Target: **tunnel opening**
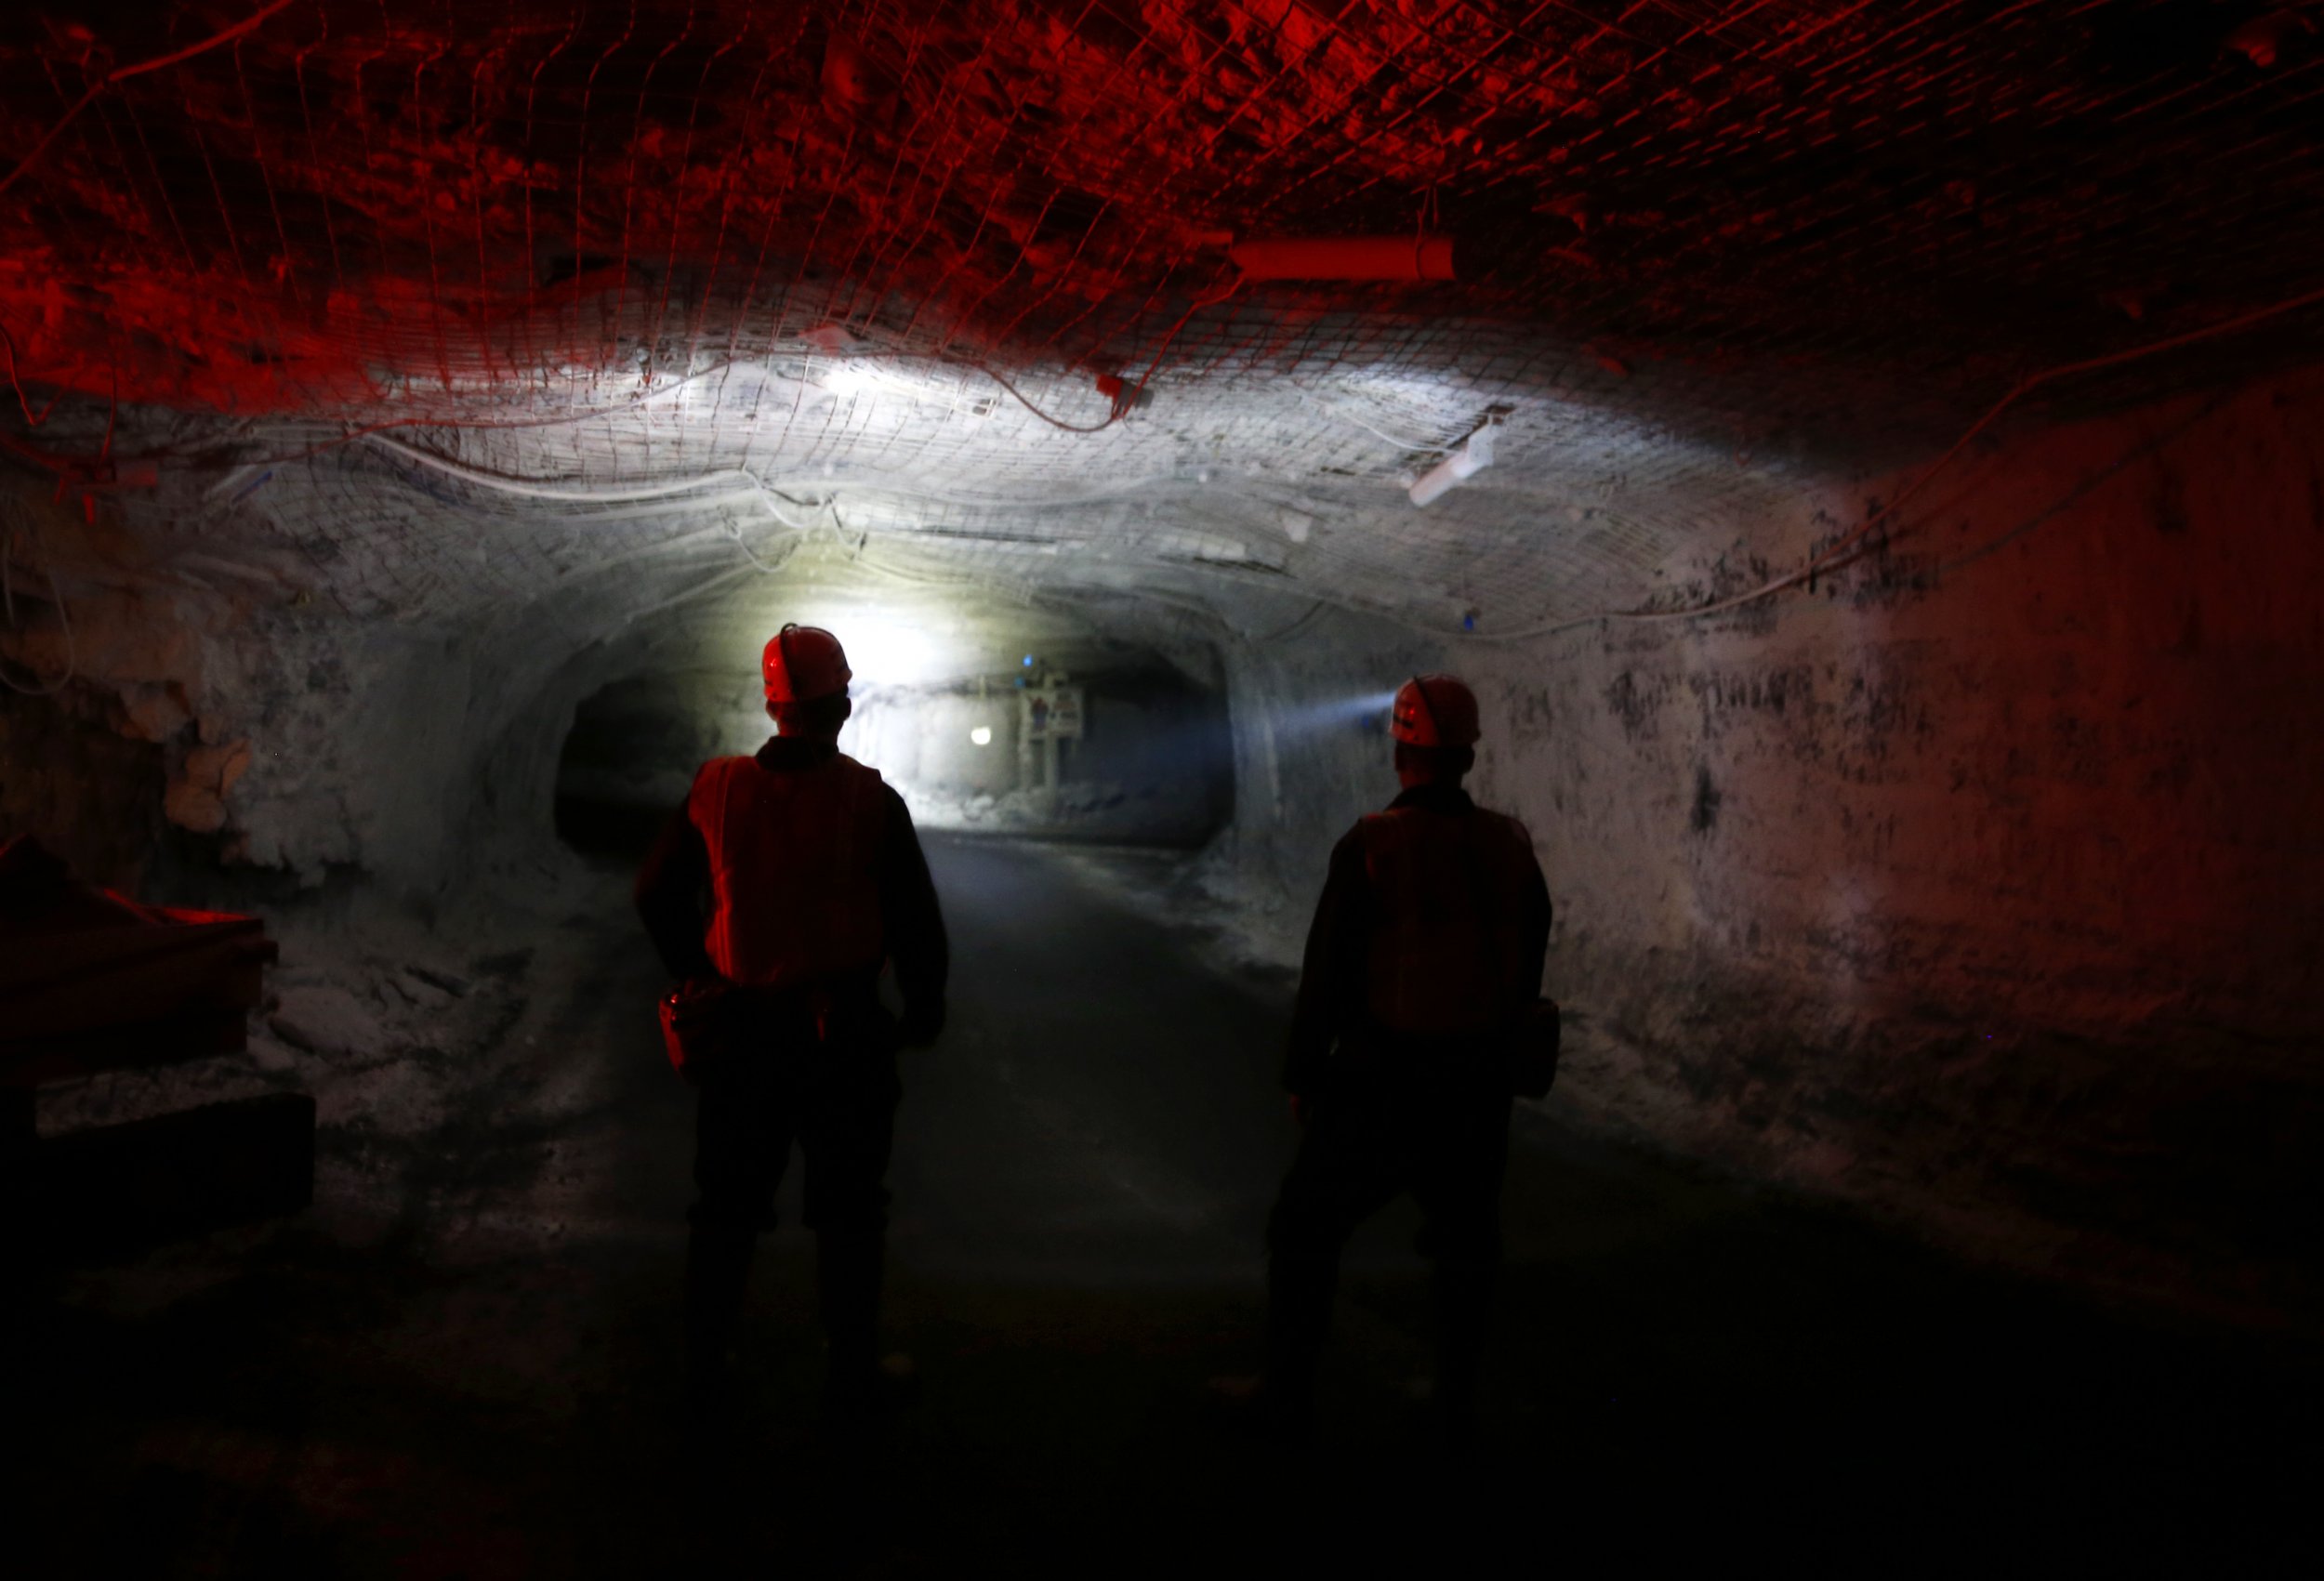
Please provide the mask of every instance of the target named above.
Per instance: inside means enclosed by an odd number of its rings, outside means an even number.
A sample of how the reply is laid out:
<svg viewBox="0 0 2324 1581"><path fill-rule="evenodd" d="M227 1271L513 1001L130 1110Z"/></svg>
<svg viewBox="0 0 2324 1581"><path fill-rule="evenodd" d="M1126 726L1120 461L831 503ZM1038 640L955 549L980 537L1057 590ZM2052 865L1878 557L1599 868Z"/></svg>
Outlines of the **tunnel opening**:
<svg viewBox="0 0 2324 1581"><path fill-rule="evenodd" d="M1195 851L1224 829L1235 808L1235 752L1226 698L1153 651L1119 640L1084 643L1063 663L1033 651L968 675L956 666L925 679L855 684L852 715L839 736L840 750L878 770L899 792L922 829ZM553 810L555 832L566 849L599 861L635 859L685 798L698 766L714 757L753 754L772 732L755 672L693 668L654 670L612 680L579 699L559 753ZM888 673L872 647L896 638L859 626L861 661L875 674Z"/></svg>
<svg viewBox="0 0 2324 1581"><path fill-rule="evenodd" d="M559 755L553 811L555 830L562 844L584 856L605 859L632 858L645 851L661 824L682 804L696 766L709 758L741 749L728 722L700 711L700 705L729 679L693 672L634 677L606 684L580 701Z"/></svg>

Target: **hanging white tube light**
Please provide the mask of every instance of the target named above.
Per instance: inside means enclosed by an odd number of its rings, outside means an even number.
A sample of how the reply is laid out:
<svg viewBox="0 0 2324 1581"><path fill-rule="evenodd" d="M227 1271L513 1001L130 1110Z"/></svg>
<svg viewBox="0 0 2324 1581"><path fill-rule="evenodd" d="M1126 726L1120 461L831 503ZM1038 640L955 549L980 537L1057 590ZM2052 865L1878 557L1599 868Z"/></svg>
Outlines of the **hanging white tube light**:
<svg viewBox="0 0 2324 1581"><path fill-rule="evenodd" d="M1408 491L1412 502L1419 507L1426 507L1450 489L1493 463L1492 426L1488 424L1472 432L1459 449L1413 482Z"/></svg>

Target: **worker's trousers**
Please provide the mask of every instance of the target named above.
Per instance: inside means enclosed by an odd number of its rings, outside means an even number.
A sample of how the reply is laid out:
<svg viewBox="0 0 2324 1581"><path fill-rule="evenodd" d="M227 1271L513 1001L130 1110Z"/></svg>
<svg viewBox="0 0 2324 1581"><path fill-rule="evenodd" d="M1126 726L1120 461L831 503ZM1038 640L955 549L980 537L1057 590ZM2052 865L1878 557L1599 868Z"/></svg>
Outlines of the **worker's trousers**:
<svg viewBox="0 0 2324 1581"><path fill-rule="evenodd" d="M881 1016L878 1022L826 1041L781 1031L749 1053L702 1074L694 1170L699 1195L692 1210L686 1294L688 1365L698 1380L718 1372L731 1345L744 1301L757 1234L774 1223L773 1202L795 1142L804 1157L804 1222L817 1236L819 1309L835 1378L859 1378L875 1369L888 1194L884 1186L899 1090L892 1033Z"/></svg>
<svg viewBox="0 0 2324 1581"><path fill-rule="evenodd" d="M1384 1082L1314 1098L1299 1151L1271 1217L1269 1300L1265 1349L1266 1390L1278 1406L1302 1418L1311 1406L1314 1375L1325 1342L1343 1246L1357 1226L1403 1192L1411 1192L1425 1218L1419 1248L1434 1265L1435 1405L1449 1420L1465 1421L1472 1406L1500 1252L1500 1199L1506 1167L1511 1100L1497 1090Z"/></svg>

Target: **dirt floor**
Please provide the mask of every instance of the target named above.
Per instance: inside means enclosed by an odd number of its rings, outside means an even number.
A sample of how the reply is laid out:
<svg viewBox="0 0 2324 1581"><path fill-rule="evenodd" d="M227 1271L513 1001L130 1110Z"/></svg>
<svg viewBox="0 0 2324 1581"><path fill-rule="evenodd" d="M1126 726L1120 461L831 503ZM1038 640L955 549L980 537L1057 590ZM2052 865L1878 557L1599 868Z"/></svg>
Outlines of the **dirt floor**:
<svg viewBox="0 0 2324 1581"><path fill-rule="evenodd" d="M1575 1131L1549 1112L1521 1115L1509 1198L1510 1246L1482 1465L1447 1471L1423 1456L1412 1381L1425 1370L1427 1296L1408 1211L1372 1224L1350 1258L1317 1448L1299 1457L1245 1443L1209 1419L1204 1380L1254 1364L1264 1212L1297 1137L1272 1079L1290 988L1278 974L1219 969L1197 929L1135 898L1164 864L1023 844L940 837L930 842L957 953L953 1029L938 1049L905 1056L888 1340L917 1359L924 1393L883 1443L850 1448L817 1429L810 1245L796 1224L797 1179L760 1256L733 1417L714 1443L689 1439L679 1400L678 1306L692 1110L660 1057L649 1016L658 980L613 863L567 887L563 918L465 962L462 993L439 1007L409 994L395 1032L333 1086L311 1055L272 1058L281 1079L324 1087L317 1204L304 1216L16 1280L8 1299L20 1575L547 1576L1232 1574L1274 1563L1348 1574L1723 1571L1788 1574L2315 1574L2319 1374L2314 1353L2283 1337L2206 1330L1974 1273L1914 1245Z"/></svg>

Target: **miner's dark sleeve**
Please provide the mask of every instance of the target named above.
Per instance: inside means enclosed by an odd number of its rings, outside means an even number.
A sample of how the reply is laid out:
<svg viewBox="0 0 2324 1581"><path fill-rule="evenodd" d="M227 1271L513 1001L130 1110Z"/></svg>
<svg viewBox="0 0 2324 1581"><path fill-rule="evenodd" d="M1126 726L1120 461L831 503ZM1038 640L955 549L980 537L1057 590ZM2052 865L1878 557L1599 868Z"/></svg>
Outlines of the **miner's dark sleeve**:
<svg viewBox="0 0 2324 1581"><path fill-rule="evenodd" d="M685 980L717 975L703 941L710 876L707 845L683 805L664 826L638 873L633 889L633 901L659 955L672 977Z"/></svg>
<svg viewBox="0 0 2324 1581"><path fill-rule="evenodd" d="M1553 918L1552 906L1539 865L1537 860L1533 864L1530 884L1525 899L1523 912L1524 939L1528 975L1525 979L1533 997L1539 997Z"/></svg>
<svg viewBox="0 0 2324 1581"><path fill-rule="evenodd" d="M903 1039L912 1045L932 1041L942 1031L945 1017L945 994L949 965L948 941L936 891L910 815L901 797L891 786L878 875L883 927L904 1006Z"/></svg>
<svg viewBox="0 0 2324 1581"><path fill-rule="evenodd" d="M1365 976L1369 942L1371 896L1360 830L1353 830L1334 848L1322 896L1309 932L1284 1069L1284 1087L1297 1095L1314 1093L1327 1078L1333 1044L1363 1016L1367 995Z"/></svg>

